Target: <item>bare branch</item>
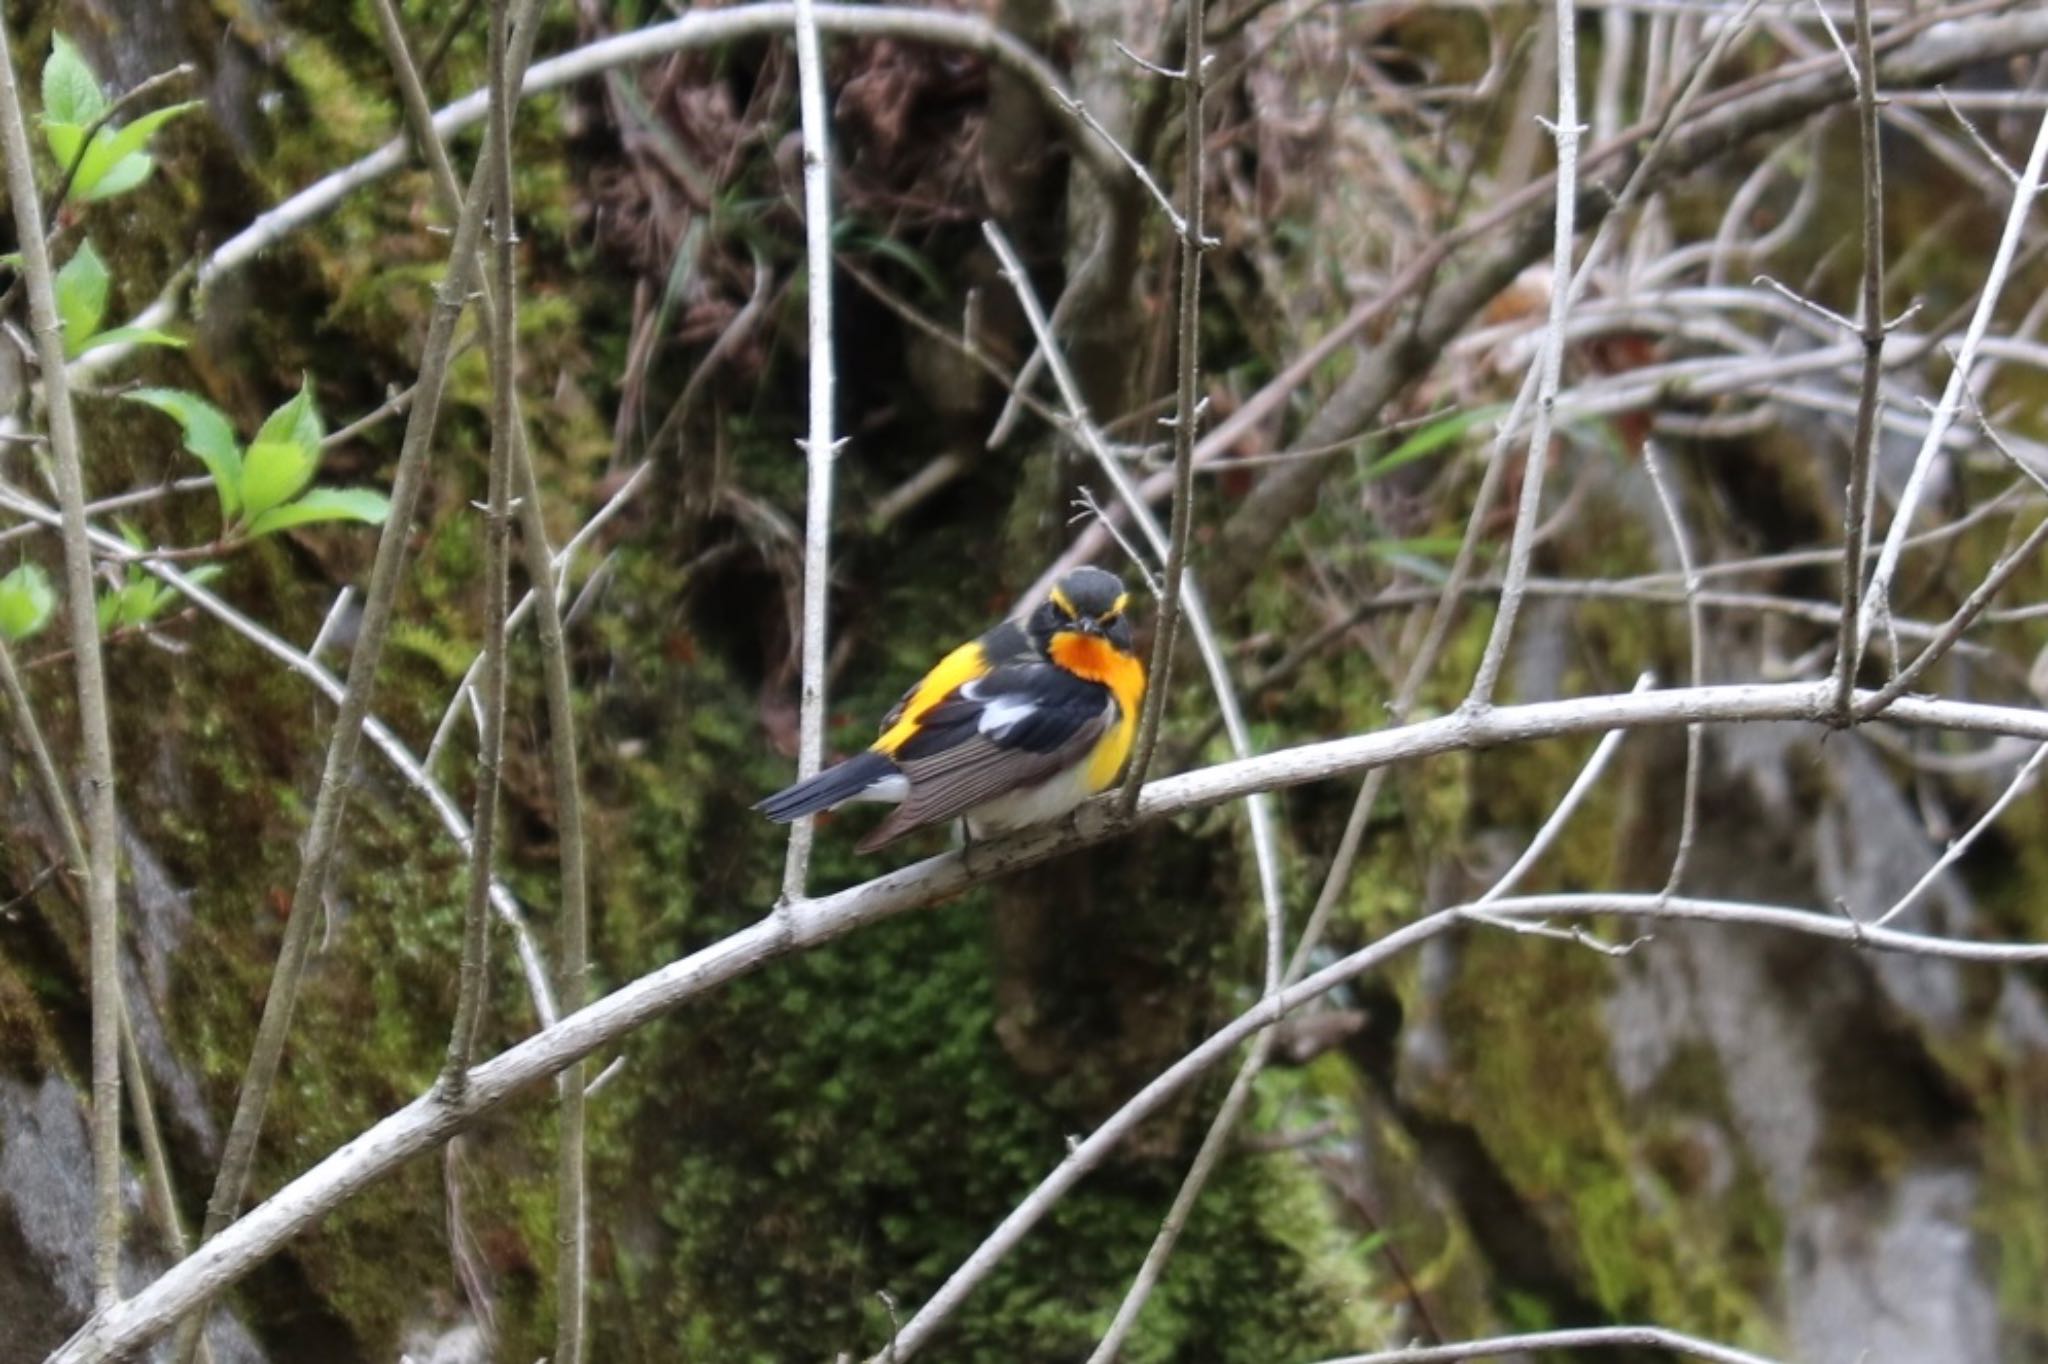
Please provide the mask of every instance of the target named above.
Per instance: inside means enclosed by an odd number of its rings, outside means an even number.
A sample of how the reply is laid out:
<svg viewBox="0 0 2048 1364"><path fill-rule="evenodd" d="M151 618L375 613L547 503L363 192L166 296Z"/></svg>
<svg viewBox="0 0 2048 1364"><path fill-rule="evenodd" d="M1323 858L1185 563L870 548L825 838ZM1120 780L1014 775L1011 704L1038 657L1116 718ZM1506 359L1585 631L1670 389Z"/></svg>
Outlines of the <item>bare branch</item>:
<svg viewBox="0 0 2048 1364"><path fill-rule="evenodd" d="M813 0L796 0L795 10L804 169L809 381L809 435L805 445L808 476L804 549L798 780L808 779L820 770L823 759L833 466L838 452L833 436L835 380L833 342L829 127L824 96L824 67ZM807 815L792 822L782 886L783 899L793 901L805 898L816 817Z"/></svg>
<svg viewBox="0 0 2048 1364"><path fill-rule="evenodd" d="M1654 443L1646 440L1643 450L1644 464L1671 532L1683 576L1688 622L1690 683L1695 689L1704 685L1705 633L1700 598L1700 582L1684 520L1663 471L1661 455ZM1700 724L1686 726L1686 760L1679 836L1665 891L1677 892L1684 875L1696 833L1703 734Z"/></svg>
<svg viewBox="0 0 2048 1364"><path fill-rule="evenodd" d="M1604 734L1585 764L1520 856L1474 904L1484 906L1506 897L1550 848L1578 808L1597 783L1627 732L1617 729ZM1646 671L1638 678L1632 694L1644 693L1655 685L1655 675Z"/></svg>
<svg viewBox="0 0 2048 1364"><path fill-rule="evenodd" d="M94 1198L93 1279L95 1308L104 1312L118 1300L122 1223L119 1028L118 913L116 789L85 502L84 461L66 367L65 343L9 36L0 17L0 134L42 379L44 404L61 511L67 621L71 635L83 752L87 860L83 867L90 932L91 1053L92 1087L91 1134Z"/></svg>
<svg viewBox="0 0 2048 1364"><path fill-rule="evenodd" d="M2032 789L2044 759L2048 757L2048 744L2037 747L2000 795L1962 836L1952 841L1925 874L1894 904L1874 921L1879 926L1885 925L1907 912L1945 872L1959 860L1982 833L1986 831L2018 797Z"/></svg>
<svg viewBox="0 0 2048 1364"><path fill-rule="evenodd" d="M1862 283L1860 340L1863 348L1863 362L1844 511L1843 602L1837 641L1836 700L1838 714L1845 722L1849 715L1849 698L1860 662L1863 640L1858 631L1862 593L1862 567L1868 538L1872 491L1871 468L1878 427L1883 350L1887 330L1883 314L1884 257L1882 179L1876 85L1877 77L1868 0L1855 0L1856 53L1852 63L1857 89L1860 170L1862 183ZM1830 20L1827 31L1841 44Z"/></svg>
<svg viewBox="0 0 2048 1364"><path fill-rule="evenodd" d="M454 235L447 273L437 291L393 487L389 515L379 541L344 693L330 739L279 958L209 1204L203 1236L211 1236L231 1221L240 1204L271 1089L283 1053L298 986L311 945L312 907L318 903L338 838L348 787L405 563L410 526L425 479L426 454L437 423L458 321L471 293L489 188L488 164L480 163L472 179ZM514 80L524 70L535 34L538 0L519 0L509 67Z"/></svg>
<svg viewBox="0 0 2048 1364"><path fill-rule="evenodd" d="M1659 1327L1645 1326L1618 1326L1536 1332L1429 1347L1412 1347L1330 1359L1320 1364L1452 1364L1456 1361L1477 1360L1534 1351L1645 1348L1658 1349L1716 1364L1775 1364L1765 1357Z"/></svg>
<svg viewBox="0 0 2048 1364"><path fill-rule="evenodd" d="M1176 316L1176 402L1173 429L1174 463L1168 546L1163 558L1163 583L1149 669L1150 679L1141 709L1135 745L1122 788L1120 808L1127 814L1133 809L1151 762L1170 687L1173 656L1180 624L1181 594L1191 522L1193 453L1201 410L1198 370L1204 212L1203 141L1204 58L1202 51L1204 0L1182 0L1186 23L1183 86L1183 191L1186 201L1184 215L1176 222L1179 235L1179 292ZM1108 1353L1097 1352L1098 1362L1114 1357L1114 1339L1104 1341ZM1278 972L1277 949L1269 966ZM1121 1339L1114 1326L1111 1337Z"/></svg>
<svg viewBox="0 0 2048 1364"><path fill-rule="evenodd" d="M2048 166L2048 115L2044 115L2012 202L1997 249L1960 350L1900 498L1861 609L1857 633L1858 648L1864 647L1880 615L1888 612L1889 591L1903 541L1908 534L1936 454L1960 407L1974 359L2005 285L2033 201L2040 189L2044 168Z"/></svg>
<svg viewBox="0 0 2048 1364"><path fill-rule="evenodd" d="M889 6L817 4L815 10L820 30L853 36L890 37L960 48L999 63L1045 95L1048 107L1074 128L1073 147L1098 176L1119 177L1127 173L1115 157L1069 115L1056 97L1066 89L1057 72L1029 47L980 17ZM524 74L520 92L527 97L587 79L609 70L687 50L791 31L796 7L788 0L718 9L696 11L672 21L609 37L537 63ZM281 241L332 210L351 193L402 168L409 160L407 139L400 136L359 161L329 175L264 214L213 252L198 271L197 288L203 296L222 276L248 264ZM442 139L485 120L488 94L480 89L435 113L435 131Z"/></svg>
<svg viewBox="0 0 2048 1364"><path fill-rule="evenodd" d="M463 1102L454 1106L425 1095L369 1129L214 1237L132 1299L93 1318L49 1363L84 1364L131 1351L244 1276L280 1246L349 1198L531 1087L679 1005L781 956L809 949L890 917L952 898L967 888L1117 836L1129 827L1099 800L1067 822L976 845L972 869L958 852L927 859L840 893L773 910L745 929L641 978L475 1068ZM1831 683L1690 688L1490 708L1226 763L1150 783L1136 813L1141 824L1248 795L1454 751L1568 735L1689 723L1776 720L1823 724L1831 701ZM1960 942L1849 924L1838 915L1669 897L1545 896L1493 903L1490 912L1509 915L1622 914L1758 924L1889 950L1995 963L2048 959L2048 946ZM1107 1127L1079 1145L1073 1159L1092 1165L1117 1139L1183 1085L1287 1010L1449 927L1440 915L1399 931L1255 1008L1155 1080ZM1887 718L1908 725L2048 739L2048 714L2032 708L1903 698ZM1003 1253L999 1248L965 1266L944 1296L955 1303ZM1033 1222L1057 1196L1055 1192L1012 1215Z"/></svg>
<svg viewBox="0 0 2048 1364"><path fill-rule="evenodd" d="M1469 706L1491 705L1512 636L1529 572L1535 529L1549 457L1551 426L1560 380L1566 316L1571 302L1578 184L1578 146L1581 133L1577 96L1576 7L1570 0L1556 0L1553 22L1556 38L1558 117L1550 129L1557 146L1558 163L1548 321L1537 364L1536 406L1499 608L1468 696Z"/></svg>
<svg viewBox="0 0 2048 1364"><path fill-rule="evenodd" d="M489 178L491 242L488 277L494 306L486 322L492 387L484 536L483 684L480 691L481 737L474 805L468 891L460 949L457 1002L440 1084L445 1097L458 1097L467 1081L481 1017L488 962L488 899L494 868L508 674L506 649L509 584L510 483L517 407L513 168L511 138L514 109L510 67L507 0L493 0L488 23L490 110L482 167ZM457 1196L458 1182L452 1171L448 1183L451 1199Z"/></svg>

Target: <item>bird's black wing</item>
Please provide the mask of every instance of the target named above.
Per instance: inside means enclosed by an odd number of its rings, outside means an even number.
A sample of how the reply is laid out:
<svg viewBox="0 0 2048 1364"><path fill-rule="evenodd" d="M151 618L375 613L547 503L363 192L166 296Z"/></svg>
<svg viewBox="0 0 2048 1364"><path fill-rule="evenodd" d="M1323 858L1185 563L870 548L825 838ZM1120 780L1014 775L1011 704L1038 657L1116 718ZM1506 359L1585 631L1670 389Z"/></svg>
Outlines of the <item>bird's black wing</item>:
<svg viewBox="0 0 2048 1364"><path fill-rule="evenodd" d="M990 666L997 667L1009 662L1021 661L1034 655L1028 638L1018 626L1011 622L1004 622L983 634L975 641ZM928 675L907 689L885 715L878 726L879 731L885 733L898 722L932 675Z"/></svg>
<svg viewBox="0 0 2048 1364"><path fill-rule="evenodd" d="M863 844L863 849L878 847L914 827L949 820L997 797L1037 785L1083 760L1114 720L1114 700L1108 688L1045 662L1033 661L1005 665L965 685L925 715L918 731L893 754L910 785L903 804Z"/></svg>

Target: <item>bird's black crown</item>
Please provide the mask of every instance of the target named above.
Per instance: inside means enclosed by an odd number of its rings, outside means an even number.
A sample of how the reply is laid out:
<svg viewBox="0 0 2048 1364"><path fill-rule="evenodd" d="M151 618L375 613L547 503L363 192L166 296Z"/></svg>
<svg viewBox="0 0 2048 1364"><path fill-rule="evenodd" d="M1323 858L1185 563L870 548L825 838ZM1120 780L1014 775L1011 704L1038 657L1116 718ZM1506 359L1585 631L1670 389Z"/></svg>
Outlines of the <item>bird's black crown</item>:
<svg viewBox="0 0 2048 1364"><path fill-rule="evenodd" d="M1114 574L1096 567L1080 567L1061 577L1054 590L1058 597L1064 597L1066 605L1074 615L1101 618L1117 610L1119 601L1125 594L1124 583Z"/></svg>
<svg viewBox="0 0 2048 1364"><path fill-rule="evenodd" d="M1127 653L1131 647L1131 628L1124 614L1129 598L1122 581L1114 574L1098 568L1080 567L1063 576L1025 623L1027 634L1040 654L1045 655L1055 634L1069 632L1100 636Z"/></svg>

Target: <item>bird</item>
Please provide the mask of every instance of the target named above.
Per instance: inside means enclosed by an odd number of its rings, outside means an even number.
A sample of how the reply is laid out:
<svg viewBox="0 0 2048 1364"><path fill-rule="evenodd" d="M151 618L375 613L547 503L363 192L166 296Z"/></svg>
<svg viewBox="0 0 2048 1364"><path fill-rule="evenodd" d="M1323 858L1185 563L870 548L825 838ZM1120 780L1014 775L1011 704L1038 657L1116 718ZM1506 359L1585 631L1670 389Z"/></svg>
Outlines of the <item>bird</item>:
<svg viewBox="0 0 2048 1364"><path fill-rule="evenodd" d="M892 802L899 807L856 846L862 854L877 850L916 829L965 816L970 840L1060 817L1117 780L1131 749L1146 684L1145 667L1133 650L1127 589L1117 574L1082 566L1063 574L1022 624L1009 620L951 651L905 693L881 721L879 736L868 749L758 802L754 808L776 823L786 823L854 801Z"/></svg>

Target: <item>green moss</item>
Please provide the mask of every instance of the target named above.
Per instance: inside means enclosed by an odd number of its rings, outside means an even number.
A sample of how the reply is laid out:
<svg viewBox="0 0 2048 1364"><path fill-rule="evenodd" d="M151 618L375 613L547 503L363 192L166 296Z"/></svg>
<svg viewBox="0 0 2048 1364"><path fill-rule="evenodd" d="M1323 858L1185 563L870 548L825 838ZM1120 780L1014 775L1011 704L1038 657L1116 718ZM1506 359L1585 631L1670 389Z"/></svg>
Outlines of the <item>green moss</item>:
<svg viewBox="0 0 2048 1364"><path fill-rule="evenodd" d="M1438 1108L1471 1127L1600 1307L1618 1320L1653 1319L1717 1339L1759 1341L1755 1336L1773 1287L1781 1228L1766 1192L1743 1158L1698 1133L1696 1122L1727 1128L1719 1072L1704 1049L1687 1049L1672 1061L1650 1094L1631 1104L1613 1080L1599 1002L1607 990L1605 959L1569 945L1484 935L1467 943L1442 1022L1453 1049L1456 1086L1438 1099ZM1718 1193L1706 1186L1702 1162L1736 1161Z"/></svg>

